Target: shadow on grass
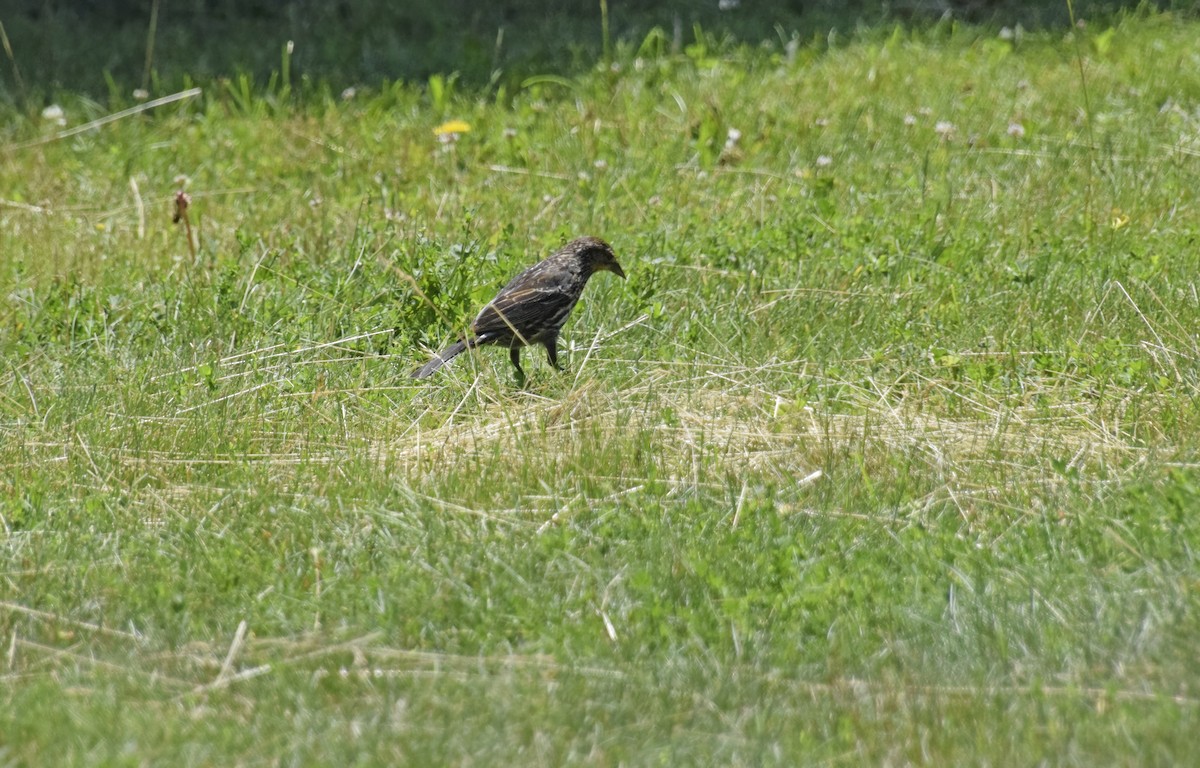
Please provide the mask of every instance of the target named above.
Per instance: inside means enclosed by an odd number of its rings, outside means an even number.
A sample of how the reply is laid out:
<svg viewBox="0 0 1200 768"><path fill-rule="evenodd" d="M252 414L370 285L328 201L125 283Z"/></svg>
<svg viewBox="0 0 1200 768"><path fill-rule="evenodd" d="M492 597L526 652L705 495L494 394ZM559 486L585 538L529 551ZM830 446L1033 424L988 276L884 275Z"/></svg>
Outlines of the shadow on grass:
<svg viewBox="0 0 1200 768"><path fill-rule="evenodd" d="M242 74L264 82L273 76L327 85L334 89L398 79L423 80L436 73L457 73L464 85L503 85L536 73L567 72L590 66L612 45L637 45L657 27L678 51L694 44L725 44L736 41L786 46L789 41L832 41L873 28L887 28L897 23L922 26L951 20L1033 28L1068 24L1067 2L1017 2L1013 0L851 0L677 0L649 3L518 0L481 4L459 0L392 3L381 0L329 3L312 0L259 0L247 3L218 0L178 3L114 0L110 2L21 0L2 18L9 44L0 74L0 97L27 96L57 89L124 98L139 86L155 94L187 87L189 83ZM1076 1L1075 13L1084 19L1147 6L1143 3Z"/></svg>

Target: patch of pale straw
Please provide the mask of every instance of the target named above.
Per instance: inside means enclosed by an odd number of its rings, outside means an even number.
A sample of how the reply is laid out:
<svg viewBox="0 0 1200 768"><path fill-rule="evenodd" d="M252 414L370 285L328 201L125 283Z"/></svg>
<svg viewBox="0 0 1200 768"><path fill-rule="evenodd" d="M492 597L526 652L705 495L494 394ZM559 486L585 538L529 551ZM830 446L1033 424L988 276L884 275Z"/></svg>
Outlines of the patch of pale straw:
<svg viewBox="0 0 1200 768"><path fill-rule="evenodd" d="M1122 410L1110 406L1105 417L1099 403L1062 401L1051 407L1029 405L1028 392L1021 402L1007 403L965 390L956 393L967 415L951 417L923 403L926 399L915 386L899 392L885 392L870 382L833 407L812 404L796 408L794 392L778 388L779 376L761 376L762 369L714 369L681 382L676 373L648 370L641 385L622 391L602 391L599 385L583 385L558 400L527 396L467 404L482 385L476 380L457 408L432 427L411 430L401 438L374 443L372 450L383 464L422 475L428 472L451 471L465 460L545 461L549 467L567 457L586 467L588 454L601 455L611 446L648 447L660 477L673 477L675 482L703 484L699 476L728 475L783 481L813 478L831 458L850 450L862 455L867 468L882 471L898 457L917 461L952 486L1002 474L1011 481L1046 481L1052 461L1060 465L1056 471L1098 475L1139 461L1147 451L1125 435L1122 422L1106 420ZM925 382L925 389L947 386L943 383Z"/></svg>

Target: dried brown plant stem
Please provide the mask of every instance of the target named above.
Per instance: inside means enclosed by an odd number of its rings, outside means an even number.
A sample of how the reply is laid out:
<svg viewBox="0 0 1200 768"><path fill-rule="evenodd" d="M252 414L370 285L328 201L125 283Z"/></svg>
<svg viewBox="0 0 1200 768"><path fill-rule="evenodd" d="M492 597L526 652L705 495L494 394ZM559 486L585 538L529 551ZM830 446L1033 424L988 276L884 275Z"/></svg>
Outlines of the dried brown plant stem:
<svg viewBox="0 0 1200 768"><path fill-rule="evenodd" d="M175 223L183 222L185 229L188 246L193 262L196 260L196 247L190 222L190 218L188 212L191 200L190 195L181 189L176 194L175 199L176 211L172 221Z"/></svg>

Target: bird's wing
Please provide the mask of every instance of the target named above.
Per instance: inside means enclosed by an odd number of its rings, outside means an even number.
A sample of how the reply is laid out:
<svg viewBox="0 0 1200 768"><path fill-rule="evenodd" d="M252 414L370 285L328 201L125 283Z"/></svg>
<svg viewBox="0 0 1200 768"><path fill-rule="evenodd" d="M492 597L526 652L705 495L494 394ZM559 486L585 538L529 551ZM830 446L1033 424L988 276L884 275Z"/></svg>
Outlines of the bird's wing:
<svg viewBox="0 0 1200 768"><path fill-rule="evenodd" d="M528 342L547 329L560 327L577 301L578 296L558 286L514 285L505 289L482 310L473 325L474 332L481 337L504 337L516 334Z"/></svg>

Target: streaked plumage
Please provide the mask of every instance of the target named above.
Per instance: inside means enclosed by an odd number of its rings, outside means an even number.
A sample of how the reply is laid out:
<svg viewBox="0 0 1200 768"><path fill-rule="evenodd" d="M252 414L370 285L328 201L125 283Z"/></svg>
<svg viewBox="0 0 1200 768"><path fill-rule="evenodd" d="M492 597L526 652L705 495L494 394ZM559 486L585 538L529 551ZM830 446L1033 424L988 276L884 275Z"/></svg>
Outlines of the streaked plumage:
<svg viewBox="0 0 1200 768"><path fill-rule="evenodd" d="M486 344L509 347L511 360L519 376L525 376L519 360L521 346L541 343L546 349L550 364L558 369L556 344L559 332L580 297L589 278L597 271L611 271L624 279L624 273L608 244L599 238L583 237L570 242L546 259L514 277L479 314L471 325L471 336L449 346L412 374L416 378L426 378L448 361L467 349Z"/></svg>

